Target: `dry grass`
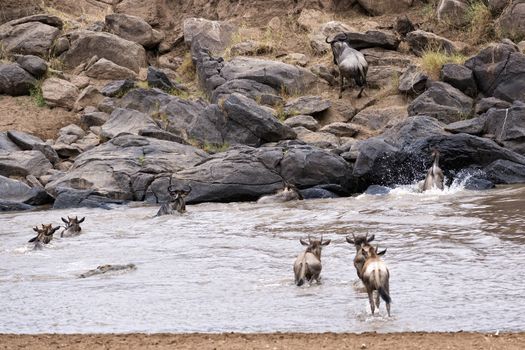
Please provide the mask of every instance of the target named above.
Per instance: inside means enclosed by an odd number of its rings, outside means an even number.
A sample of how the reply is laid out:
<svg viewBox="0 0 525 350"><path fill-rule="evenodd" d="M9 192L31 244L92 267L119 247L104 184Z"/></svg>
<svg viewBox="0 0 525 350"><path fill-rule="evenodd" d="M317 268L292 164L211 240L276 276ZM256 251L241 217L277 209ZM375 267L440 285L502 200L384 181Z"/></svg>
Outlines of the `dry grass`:
<svg viewBox="0 0 525 350"><path fill-rule="evenodd" d="M185 55L183 60L180 66L178 67L177 72L178 73L186 80L192 81L196 79L196 67L194 66L190 52L187 52Z"/></svg>
<svg viewBox="0 0 525 350"><path fill-rule="evenodd" d="M467 57L463 55L459 54L448 54L442 51L429 49L422 54L421 61L421 67L431 78L435 80L439 78L440 71L443 65L449 63L462 64L466 61Z"/></svg>
<svg viewBox="0 0 525 350"><path fill-rule="evenodd" d="M487 42L491 40L494 40L496 35L492 15L487 5L483 2L478 0L479 1L472 1L469 5L466 15L468 22L468 31L472 43L477 44Z"/></svg>

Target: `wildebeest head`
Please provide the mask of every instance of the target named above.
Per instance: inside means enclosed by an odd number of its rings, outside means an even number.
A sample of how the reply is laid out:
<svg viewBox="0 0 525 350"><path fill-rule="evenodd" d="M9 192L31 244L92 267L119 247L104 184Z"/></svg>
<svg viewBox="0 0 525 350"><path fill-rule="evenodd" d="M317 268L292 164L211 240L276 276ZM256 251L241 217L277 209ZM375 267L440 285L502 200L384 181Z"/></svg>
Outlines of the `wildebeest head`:
<svg viewBox="0 0 525 350"><path fill-rule="evenodd" d="M38 228L38 225L33 228L33 230L38 233L37 234L34 238L31 239L27 242L33 242L36 244L40 243L47 244L52 240L53 236L53 234L61 227L59 226L53 228L51 224L46 225L42 224L42 228Z"/></svg>
<svg viewBox="0 0 525 350"><path fill-rule="evenodd" d="M333 60L334 64L338 65L337 58L341 57L344 50L350 46L347 42L348 37L346 33L342 32L344 33L338 33L332 40L328 40L328 37L325 38L325 42L331 45L331 47L333 55Z"/></svg>
<svg viewBox="0 0 525 350"><path fill-rule="evenodd" d="M373 233L369 238L367 232L365 236L358 236L356 237L352 232L352 238L349 237L351 236L346 236L346 241L350 244L354 245L356 249L356 251L359 251L362 247L363 245L367 245L375 239L375 235Z"/></svg>
<svg viewBox="0 0 525 350"><path fill-rule="evenodd" d="M296 199L302 200L304 199L298 188L293 184L289 183L285 181L283 191L286 192L291 192L298 198Z"/></svg>
<svg viewBox="0 0 525 350"><path fill-rule="evenodd" d="M85 217L84 217L80 219L79 220L77 216L73 217L69 217L68 215L67 220L66 219L62 217L62 221L66 224L65 227L67 229L71 229L75 231L81 231L80 223L82 223L85 219Z"/></svg>
<svg viewBox="0 0 525 350"><path fill-rule="evenodd" d="M309 235L308 237L308 241L304 240L301 237L300 242L302 245L307 247L305 252L309 252L316 256L319 260L321 256L322 247L325 246L329 245L331 241L330 239L324 241L322 235L320 240L315 239L311 239Z"/></svg>
<svg viewBox="0 0 525 350"><path fill-rule="evenodd" d="M189 186L189 184L187 189L177 189L177 187L173 185L170 185L168 188L168 192L173 200L175 200L179 198L184 198L188 196L192 190L191 186Z"/></svg>

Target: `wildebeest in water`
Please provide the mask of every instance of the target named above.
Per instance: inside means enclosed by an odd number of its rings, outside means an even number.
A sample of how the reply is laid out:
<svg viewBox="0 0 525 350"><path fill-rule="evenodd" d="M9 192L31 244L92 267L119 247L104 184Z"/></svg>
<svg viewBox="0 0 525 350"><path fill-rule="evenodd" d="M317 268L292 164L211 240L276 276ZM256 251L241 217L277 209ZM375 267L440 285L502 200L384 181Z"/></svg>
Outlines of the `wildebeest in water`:
<svg viewBox="0 0 525 350"><path fill-rule="evenodd" d="M167 215L174 214L177 212L183 214L186 210L185 199L190 193L192 189L191 186L188 186L188 189L177 189L173 184L168 187L168 192L170 197L168 201L162 204L156 215L157 216Z"/></svg>
<svg viewBox="0 0 525 350"><path fill-rule="evenodd" d="M46 225L42 224L42 228L38 228L38 225L33 228L34 231L38 234L27 242L36 244L35 245L35 249L41 249L43 244L47 244L52 241L53 235L60 227L61 226L54 227L50 224Z"/></svg>

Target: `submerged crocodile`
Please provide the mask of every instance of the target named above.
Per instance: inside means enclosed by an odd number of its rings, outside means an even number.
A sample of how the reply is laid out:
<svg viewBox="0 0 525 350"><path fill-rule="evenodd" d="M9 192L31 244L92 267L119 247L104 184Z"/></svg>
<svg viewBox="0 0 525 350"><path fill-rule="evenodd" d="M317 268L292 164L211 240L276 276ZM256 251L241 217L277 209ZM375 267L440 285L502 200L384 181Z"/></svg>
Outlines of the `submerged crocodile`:
<svg viewBox="0 0 525 350"><path fill-rule="evenodd" d="M90 270L86 272L79 275L78 277L80 278L84 278L102 274L113 271L120 271L127 270L129 271L136 270L136 265L131 263L130 264L124 265L110 265L110 264L98 266L96 269Z"/></svg>

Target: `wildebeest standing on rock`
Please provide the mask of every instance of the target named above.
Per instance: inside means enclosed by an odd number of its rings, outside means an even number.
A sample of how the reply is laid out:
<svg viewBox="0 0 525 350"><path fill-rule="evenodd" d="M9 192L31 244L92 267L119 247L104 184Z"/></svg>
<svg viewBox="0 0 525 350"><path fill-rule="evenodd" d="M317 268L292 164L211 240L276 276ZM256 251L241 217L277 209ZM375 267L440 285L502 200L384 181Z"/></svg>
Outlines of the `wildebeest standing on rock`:
<svg viewBox="0 0 525 350"><path fill-rule="evenodd" d="M342 93L344 89L344 80L347 79L349 83L353 79L360 88L360 90L357 97L360 98L363 91L366 85L366 77L368 69L368 64L363 54L359 51L351 47L347 41L348 37L346 33L340 33L335 36L333 40L329 41L327 36L325 40L329 45L330 43L332 51L334 64L338 65L340 76L340 87L339 98L342 98Z"/></svg>
<svg viewBox="0 0 525 350"><path fill-rule="evenodd" d="M320 240L315 239L311 240L309 235L308 242L302 239L299 240L302 245L307 247L305 251L298 256L295 261L294 266L295 282L297 286L303 285L305 281L311 282L313 280L320 281L320 275L322 267L321 262L321 255L322 247L330 244L331 240L323 241L322 236Z"/></svg>
<svg viewBox="0 0 525 350"><path fill-rule="evenodd" d="M279 203L286 202L294 200L303 200L303 197L300 192L295 185L285 183L284 188L276 193L277 194L263 196L257 200L257 203Z"/></svg>
<svg viewBox="0 0 525 350"><path fill-rule="evenodd" d="M38 226L36 226L32 229L38 234L27 242L31 243L35 242L35 249L40 249L42 248L42 244L47 244L52 240L53 236L53 234L61 227L59 226L53 228L52 224L50 224L46 225L42 224L42 228L38 228Z"/></svg>
<svg viewBox="0 0 525 350"><path fill-rule="evenodd" d="M168 186L168 192L170 196L169 201L162 204L159 210L156 215L157 216L167 215L174 214L177 212L182 214L186 211L185 198L188 196L192 189L191 186L188 186L188 189L178 189L173 185Z"/></svg>
<svg viewBox="0 0 525 350"><path fill-rule="evenodd" d="M81 223L85 220L85 217L79 220L77 216L73 217L68 216L67 220L63 217L61 218L62 220L65 224L65 228L61 233L60 237L69 237L73 236L78 235L81 233L81 229L80 224Z"/></svg>

